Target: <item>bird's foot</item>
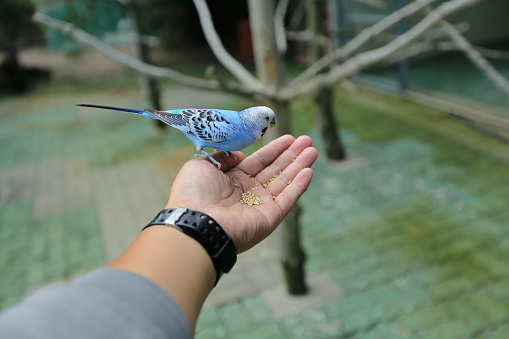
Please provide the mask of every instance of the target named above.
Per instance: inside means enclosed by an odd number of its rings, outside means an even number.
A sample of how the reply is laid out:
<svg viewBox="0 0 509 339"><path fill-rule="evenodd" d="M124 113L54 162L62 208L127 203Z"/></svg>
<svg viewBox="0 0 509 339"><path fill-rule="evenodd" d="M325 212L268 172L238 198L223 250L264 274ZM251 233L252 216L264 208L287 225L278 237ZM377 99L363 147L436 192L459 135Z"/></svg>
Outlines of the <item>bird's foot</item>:
<svg viewBox="0 0 509 339"><path fill-rule="evenodd" d="M232 153L228 151L223 151L226 155L228 157L231 155L235 161L236 159L237 161L237 157Z"/></svg>
<svg viewBox="0 0 509 339"><path fill-rule="evenodd" d="M208 153L202 150L199 151L201 152L196 154L193 156L204 157L208 158L211 162L217 166L220 171L221 165L221 163L220 163L216 160Z"/></svg>

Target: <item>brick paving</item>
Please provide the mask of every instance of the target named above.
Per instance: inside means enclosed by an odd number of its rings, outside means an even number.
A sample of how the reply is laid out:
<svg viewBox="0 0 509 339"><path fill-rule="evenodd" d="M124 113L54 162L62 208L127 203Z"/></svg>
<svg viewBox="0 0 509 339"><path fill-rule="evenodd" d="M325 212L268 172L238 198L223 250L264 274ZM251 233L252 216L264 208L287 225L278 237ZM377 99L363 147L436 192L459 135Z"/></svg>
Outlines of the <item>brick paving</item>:
<svg viewBox="0 0 509 339"><path fill-rule="evenodd" d="M281 292L284 285L277 257L277 233L257 248L240 256L239 263L212 293L198 323L196 338L509 338L509 236L508 218L509 145L472 130L431 110L397 100L363 93L338 98L349 110L341 114L345 141L351 154L349 160L341 164L332 163L321 157L314 167L316 174L311 187L301 201L305 209L302 222L311 292L307 297L291 298ZM0 309L18 302L27 293L46 284L70 278L102 265L119 254L136 235L140 227L164 206L171 179L181 164L193 154L193 146L178 132L155 137L151 120L115 113L85 112L72 106L76 98L49 98L34 94L23 98L3 99L0 103ZM221 105L225 98L179 91L168 91L165 101L179 103L170 107ZM111 92L111 104L136 106L136 91ZM321 146L315 129L305 129L314 139L319 150ZM192 102L200 97L205 103L185 103L185 96ZM79 101L88 96L80 93Z"/></svg>

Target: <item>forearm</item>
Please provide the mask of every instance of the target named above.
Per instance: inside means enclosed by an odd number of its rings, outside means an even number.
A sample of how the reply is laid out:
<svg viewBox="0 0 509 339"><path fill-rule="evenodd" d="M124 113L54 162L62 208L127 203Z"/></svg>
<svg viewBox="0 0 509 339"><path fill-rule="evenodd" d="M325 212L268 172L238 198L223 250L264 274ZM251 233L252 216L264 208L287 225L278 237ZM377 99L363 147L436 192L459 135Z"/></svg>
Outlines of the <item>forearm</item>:
<svg viewBox="0 0 509 339"><path fill-rule="evenodd" d="M0 314L0 338L77 339L102 338L150 338L154 339L171 337L180 338L192 338L192 333L188 321L175 301L162 289L151 281L137 274L117 269L99 269L74 280L50 286L32 294L20 304Z"/></svg>
<svg viewBox="0 0 509 339"><path fill-rule="evenodd" d="M166 226L152 226L143 231L120 257L107 267L125 270L139 274L149 279L158 285L176 301L188 319L191 327L195 328L198 315L205 300L212 289L216 277L216 273L209 255L199 243L175 228Z"/></svg>

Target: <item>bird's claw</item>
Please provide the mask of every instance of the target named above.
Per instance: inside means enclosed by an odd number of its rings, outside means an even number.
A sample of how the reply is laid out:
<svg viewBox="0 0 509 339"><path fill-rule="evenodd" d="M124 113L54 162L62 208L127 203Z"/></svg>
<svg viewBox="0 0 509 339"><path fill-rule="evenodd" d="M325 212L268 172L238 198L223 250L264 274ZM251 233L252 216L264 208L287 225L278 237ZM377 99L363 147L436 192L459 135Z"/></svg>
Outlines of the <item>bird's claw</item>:
<svg viewBox="0 0 509 339"><path fill-rule="evenodd" d="M226 157L229 157L230 155L235 159L233 160L237 160L237 158L232 152L228 151L222 151L225 153ZM220 151L222 150L216 149L214 149L215 153L216 151Z"/></svg>
<svg viewBox="0 0 509 339"><path fill-rule="evenodd" d="M231 155L236 162L237 158L238 157L234 156L236 155L228 151L223 151L226 155L228 157Z"/></svg>
<svg viewBox="0 0 509 339"><path fill-rule="evenodd" d="M202 150L200 150L200 153L195 154L195 156L202 157L206 157L214 164L218 167L218 170L222 169L221 168L221 163L216 160L208 153Z"/></svg>

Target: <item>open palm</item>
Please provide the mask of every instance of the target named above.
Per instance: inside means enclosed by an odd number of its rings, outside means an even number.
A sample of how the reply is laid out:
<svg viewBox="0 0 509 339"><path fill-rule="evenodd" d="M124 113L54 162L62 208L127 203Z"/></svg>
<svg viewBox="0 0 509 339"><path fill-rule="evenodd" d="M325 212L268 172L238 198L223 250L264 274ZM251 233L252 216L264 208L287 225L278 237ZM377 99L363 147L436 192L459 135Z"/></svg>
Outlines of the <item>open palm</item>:
<svg viewBox="0 0 509 339"><path fill-rule="evenodd" d="M173 184L167 207L184 207L206 213L216 220L235 243L238 253L244 252L268 236L279 224L309 185L313 172L310 167L317 158L317 151L312 146L312 140L307 136L302 136L296 139L288 134L273 141L245 159L241 152L232 152L237 157L228 156L223 152L217 152L212 155L222 164L221 171L206 159L196 158L189 161L182 167Z"/></svg>

